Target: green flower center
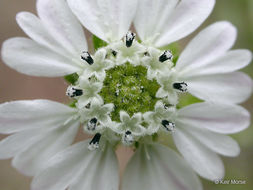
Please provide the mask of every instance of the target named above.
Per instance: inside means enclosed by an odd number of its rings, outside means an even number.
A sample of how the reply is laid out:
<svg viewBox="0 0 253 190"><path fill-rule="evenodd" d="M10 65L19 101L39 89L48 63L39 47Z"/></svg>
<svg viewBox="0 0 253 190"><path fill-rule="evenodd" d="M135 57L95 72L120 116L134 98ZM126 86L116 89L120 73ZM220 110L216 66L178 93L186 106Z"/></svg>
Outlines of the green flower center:
<svg viewBox="0 0 253 190"><path fill-rule="evenodd" d="M126 111L131 117L135 113L141 112L142 113L153 110L156 103L159 99L155 96L157 91L160 87L156 80L147 80L147 69L142 66L134 66L127 62L126 64L118 66L106 71L106 77L104 81L104 85L100 93L99 93L104 100L105 104L109 103L113 103L115 107L113 112L111 113L111 117L113 121L120 121L119 113L122 110Z"/></svg>

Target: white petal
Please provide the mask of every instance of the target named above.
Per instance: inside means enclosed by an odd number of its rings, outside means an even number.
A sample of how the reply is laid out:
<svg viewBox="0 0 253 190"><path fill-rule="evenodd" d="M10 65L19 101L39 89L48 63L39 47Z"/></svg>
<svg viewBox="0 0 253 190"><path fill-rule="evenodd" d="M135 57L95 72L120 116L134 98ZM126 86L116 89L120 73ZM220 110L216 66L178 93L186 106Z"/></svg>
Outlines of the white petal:
<svg viewBox="0 0 253 190"><path fill-rule="evenodd" d="M0 141L0 159L8 159L15 156L23 150L30 146L41 139L41 135L45 130L42 128L38 129L33 129L24 131L11 135Z"/></svg>
<svg viewBox="0 0 253 190"><path fill-rule="evenodd" d="M12 38L7 40L3 43L2 50L2 58L5 63L10 67L22 73L27 74L33 76L42 76L53 77L62 76L76 72L80 70L80 66L72 61L72 60L62 56L48 49L29 39L25 38Z"/></svg>
<svg viewBox="0 0 253 190"><path fill-rule="evenodd" d="M105 152L101 152L97 153L96 158L91 161L89 165L83 173L77 178L76 179L70 187L69 190L77 190L92 189L96 190L100 189L107 190L118 190L119 188L119 183L118 162L116 156L111 147L106 148L108 149L102 150Z"/></svg>
<svg viewBox="0 0 253 190"><path fill-rule="evenodd" d="M87 50L87 44L82 27L76 18L71 11L67 4L66 0L37 0L37 8L38 14L42 21L46 26L52 37L56 39L60 43L62 47L66 49L74 55L78 55L78 58L82 51Z"/></svg>
<svg viewBox="0 0 253 190"><path fill-rule="evenodd" d="M233 72L235 73L221 74L210 75L198 76L194 77L184 80L188 85L188 91L193 95L201 99L208 101L222 103L240 103L245 101L251 96L252 92L252 85L253 87L252 79L247 75L243 73L239 72Z"/></svg>
<svg viewBox="0 0 253 190"><path fill-rule="evenodd" d="M134 23L136 29L139 37L140 37L142 41L146 41L150 38L154 38L156 33L161 33L164 26L173 12L179 1L180 0L140 0L138 4L138 7L135 18Z"/></svg>
<svg viewBox="0 0 253 190"><path fill-rule="evenodd" d="M55 156L47 163L47 168L34 178L32 185L32 190L63 190L69 187L76 190L83 189L97 189L114 190L118 189L118 171L116 158L115 154L109 146L103 151L99 150L95 151L91 151L87 148L90 140L87 140L76 144L66 149Z"/></svg>
<svg viewBox="0 0 253 190"><path fill-rule="evenodd" d="M50 49L52 51L56 52L62 56L73 56L66 51L64 47L61 47L59 43L56 41L55 40L53 36L49 33L48 28L46 28L44 24L38 17L31 13L27 12L21 12L17 14L16 19L18 24L29 37L41 45L46 47Z"/></svg>
<svg viewBox="0 0 253 190"><path fill-rule="evenodd" d="M223 55L228 50L233 46L236 39L236 33L237 35L236 28L230 23L225 21L221 21L213 24L209 26L203 30L189 43L180 56L178 61L176 67L178 71L182 71L187 68L192 66L197 67L215 60L218 57Z"/></svg>
<svg viewBox="0 0 253 190"><path fill-rule="evenodd" d="M89 140L81 142L74 145L57 154L48 161L46 169L40 173L34 178L31 186L33 190L62 190L66 189L71 182L76 178L85 167L87 167L89 161L93 158L95 158L95 151L89 151L88 147Z"/></svg>
<svg viewBox="0 0 253 190"><path fill-rule="evenodd" d="M212 132L206 129L199 129L185 125L184 126L180 126L183 128L195 138L211 150L222 155L227 156L238 156L240 152L240 148L237 142L230 137L228 136Z"/></svg>
<svg viewBox="0 0 253 190"><path fill-rule="evenodd" d="M57 153L61 151L71 144L75 138L79 127L79 122L74 122L76 123L73 123L68 126L63 126L59 128L52 130L47 131L37 142L28 147L22 151L16 156L14 158L12 162L13 167L17 168L20 172L24 174L29 176L33 176L44 168L47 161L53 156Z"/></svg>
<svg viewBox="0 0 253 190"><path fill-rule="evenodd" d="M157 73L158 72L153 69L149 68L148 69L147 74L147 78L150 80L154 79L156 77Z"/></svg>
<svg viewBox="0 0 253 190"><path fill-rule="evenodd" d="M234 105L227 105L207 103L198 103L183 108L179 110L178 117L175 125L182 125L191 126L197 128L205 128L211 131L219 133L228 134L236 133L241 131L245 129L249 126L250 122L250 115L248 111L240 106Z"/></svg>
<svg viewBox="0 0 253 190"><path fill-rule="evenodd" d="M222 179L224 175L224 167L222 162L220 158L215 153L211 151L201 144L196 140L189 134L184 132L181 129L177 128L173 134L173 137L176 145L181 154L183 155L185 159L198 174L203 177L207 179L212 180Z"/></svg>
<svg viewBox="0 0 253 190"><path fill-rule="evenodd" d="M148 145L145 147L141 147L137 150L135 154L131 160L128 164L124 175L123 180L122 190L137 190L141 189L150 190L166 190L170 189L175 190L180 190L184 189L191 190L201 190L202 188L201 184L198 178L190 167L186 163L182 158L173 151L165 146L156 144L157 145Z"/></svg>
<svg viewBox="0 0 253 190"><path fill-rule="evenodd" d="M188 35L197 29L205 20L210 14L213 9L216 0L181 0L174 11L172 13L168 20L166 18L164 21L163 27L161 33L155 44L157 46L163 46L171 43L183 38L184 37Z"/></svg>
<svg viewBox="0 0 253 190"><path fill-rule="evenodd" d="M125 123L125 122L129 122L131 119L127 112L123 111L120 111L120 120Z"/></svg>
<svg viewBox="0 0 253 190"><path fill-rule="evenodd" d="M142 119L142 115L139 111L139 113L135 113L132 117L133 118L131 118L134 123L140 123Z"/></svg>
<svg viewBox="0 0 253 190"><path fill-rule="evenodd" d="M216 74L223 73L227 73L236 71L245 67L251 62L252 58L252 53L248 50L234 50L227 52L220 56L215 58L215 60L212 60L213 58L213 54L210 59L211 61L203 62L196 63L188 65L180 71L179 71L182 78L186 79L189 78L196 76L205 75Z"/></svg>
<svg viewBox="0 0 253 190"><path fill-rule="evenodd" d="M168 91L166 91L162 88L159 88L157 92L156 93L156 97L160 98L164 98L164 97L168 96Z"/></svg>
<svg viewBox="0 0 253 190"><path fill-rule="evenodd" d="M63 104L47 100L33 100L31 101L18 101L8 102L0 105L0 133L7 134L22 131L29 129L42 128L42 127L46 128L50 128L58 126L63 124L67 120L71 117L76 114L75 109L69 107Z"/></svg>
<svg viewBox="0 0 253 190"><path fill-rule="evenodd" d="M118 40L122 38L126 34L130 27L131 23L136 11L137 5L137 0L98 0L94 1L86 0L68 0L69 5L72 10L86 28L95 35L107 42L111 40Z"/></svg>

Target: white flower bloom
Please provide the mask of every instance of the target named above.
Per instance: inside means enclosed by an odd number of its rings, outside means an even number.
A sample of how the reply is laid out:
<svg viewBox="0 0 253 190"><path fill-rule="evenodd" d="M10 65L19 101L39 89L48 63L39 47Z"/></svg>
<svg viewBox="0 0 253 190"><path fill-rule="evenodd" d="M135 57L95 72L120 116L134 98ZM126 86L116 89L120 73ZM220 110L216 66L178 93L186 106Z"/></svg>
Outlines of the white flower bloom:
<svg viewBox="0 0 253 190"><path fill-rule="evenodd" d="M75 73L76 78L67 89L66 95L73 99L72 108L54 102L43 100L14 102L0 105L0 132L8 134L17 133L0 142L0 153L4 153L2 158L14 157L14 166L24 173L30 175L36 175L32 184L34 190L94 189L117 190L119 184L117 163L114 151L119 143L137 150L127 169L123 182L123 190L144 188L149 190L160 189L165 190L170 186L173 190L186 189L194 190L203 189L193 170L203 177L211 180L223 177L225 168L216 153L228 156L236 156L239 152L239 147L235 141L224 135L239 132L249 126L249 113L239 106L232 105L244 101L252 93L252 81L245 75L236 71L246 66L251 60L251 53L246 50L238 50L228 51L234 43L236 30L229 22L219 22L210 26L194 38L175 62L173 52L168 49L162 51L162 46L169 45L193 32L207 18L214 6L215 0L102 0L58 0L37 0L37 6L40 19L30 13L19 13L16 21L32 40L24 38L13 38L3 43L2 56L7 65L23 73L38 76L62 76ZM92 54L87 51L87 45L82 28L76 17L88 30L106 43ZM178 155L168 148L158 144L157 139L161 134L172 135L178 149L188 163L184 162ZM184 97L179 96L178 92L188 92L196 97L210 102L189 105L180 109L178 104ZM93 135L92 139L68 147L73 141L79 125L83 126L84 132ZM138 35L128 31L133 21ZM16 148L14 143L20 143Z"/></svg>

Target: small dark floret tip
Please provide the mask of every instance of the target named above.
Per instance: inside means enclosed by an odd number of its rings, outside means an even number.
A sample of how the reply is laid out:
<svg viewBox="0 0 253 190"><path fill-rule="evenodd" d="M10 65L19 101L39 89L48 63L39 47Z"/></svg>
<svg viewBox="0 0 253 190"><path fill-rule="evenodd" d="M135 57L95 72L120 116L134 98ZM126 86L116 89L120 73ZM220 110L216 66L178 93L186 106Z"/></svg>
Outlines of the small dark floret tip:
<svg viewBox="0 0 253 190"><path fill-rule="evenodd" d="M162 62L164 62L168 60L172 60L173 58L172 52L169 50L166 51L159 57L159 61Z"/></svg>
<svg viewBox="0 0 253 190"><path fill-rule="evenodd" d="M89 65L91 65L95 62L94 61L90 54L88 53L90 52L84 51L81 56L81 59L86 61Z"/></svg>
<svg viewBox="0 0 253 190"><path fill-rule="evenodd" d="M88 148L90 150L94 150L99 148L99 143L101 136L101 134L100 133L96 133L92 140L90 142Z"/></svg>
<svg viewBox="0 0 253 190"><path fill-rule="evenodd" d="M123 141L125 145L130 145L134 142L134 138L131 131L127 130L129 131L126 131L123 137Z"/></svg>
<svg viewBox="0 0 253 190"><path fill-rule="evenodd" d="M168 131L172 132L174 130L175 126L175 124L167 120L162 120L162 124L164 128Z"/></svg>
<svg viewBox="0 0 253 190"><path fill-rule="evenodd" d="M72 98L75 97L84 95L83 94L83 90L79 88L72 86L70 86L67 88L66 95Z"/></svg>
<svg viewBox="0 0 253 190"><path fill-rule="evenodd" d="M182 83L175 83L173 84L173 88L178 90L182 92L186 92L187 90L188 85L184 82L180 82Z"/></svg>
<svg viewBox="0 0 253 190"><path fill-rule="evenodd" d="M134 40L136 36L137 35L131 32L128 32L126 35L126 45L127 47L131 47Z"/></svg>
<svg viewBox="0 0 253 190"><path fill-rule="evenodd" d="M92 119L88 121L87 125L87 129L90 131L94 131L96 129L98 121L96 118L92 118Z"/></svg>

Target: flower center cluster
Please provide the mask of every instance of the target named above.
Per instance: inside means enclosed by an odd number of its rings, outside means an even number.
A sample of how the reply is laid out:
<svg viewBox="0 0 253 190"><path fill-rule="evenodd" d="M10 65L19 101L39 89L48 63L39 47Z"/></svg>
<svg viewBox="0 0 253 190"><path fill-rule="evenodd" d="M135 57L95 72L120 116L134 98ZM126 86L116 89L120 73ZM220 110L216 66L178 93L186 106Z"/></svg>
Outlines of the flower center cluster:
<svg viewBox="0 0 253 190"><path fill-rule="evenodd" d="M159 100L156 96L156 92L160 87L156 80L147 80L147 69L142 66L136 66L129 64L131 63L126 63L126 64L114 67L106 72L106 77L103 84L104 84L102 89L100 93L99 93L103 99L105 103L114 103L114 110L111 114L112 121L120 121L119 112L122 110L126 111L131 117L134 114L139 112L144 113L148 111L152 111L154 109L155 103Z"/></svg>
<svg viewBox="0 0 253 190"><path fill-rule="evenodd" d="M164 51L141 43L135 40L136 35L129 31L123 39L117 42L113 42L101 47L92 55L85 50L80 57L84 64L83 72L78 73L77 80L68 87L66 94L70 97L76 99L75 106L78 110L79 117L85 131L94 136L90 144L89 149L93 150L98 148L100 139L117 139L127 146L133 145L140 140L157 134L161 131L166 132L173 132L175 125L175 120L177 113L176 107L178 103L178 92L187 92L187 84L177 78L174 66L172 52L169 50Z"/></svg>

